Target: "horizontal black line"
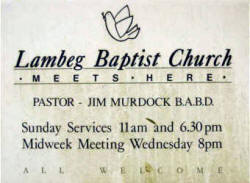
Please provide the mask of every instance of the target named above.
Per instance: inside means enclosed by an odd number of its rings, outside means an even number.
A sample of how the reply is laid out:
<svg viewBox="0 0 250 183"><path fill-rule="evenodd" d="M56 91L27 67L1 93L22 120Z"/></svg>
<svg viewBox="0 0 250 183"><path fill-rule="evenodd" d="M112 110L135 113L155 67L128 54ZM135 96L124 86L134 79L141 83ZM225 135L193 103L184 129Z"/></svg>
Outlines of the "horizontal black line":
<svg viewBox="0 0 250 183"><path fill-rule="evenodd" d="M65 84L72 85L70 84L75 85L92 85L105 84L103 85L114 84L116 85L121 84L227 84L232 83L231 81L219 82L221 81L213 82L204 82L200 81L202 82L88 82L84 83L80 82L74 82L66 83L68 82L62 83L64 82L60 83L14 83L14 85L67 85Z"/></svg>
<svg viewBox="0 0 250 183"><path fill-rule="evenodd" d="M151 70L149 69L156 69L154 70L160 69L158 70L163 69L232 69L232 67L129 67L125 69L141 70L146 69L147 69ZM73 70L73 68L14 68L14 70ZM117 68L113 68L99 67L92 67L94 68L88 67L90 68L83 68L82 70L118 70ZM76 71L80 71L81 70L76 70Z"/></svg>

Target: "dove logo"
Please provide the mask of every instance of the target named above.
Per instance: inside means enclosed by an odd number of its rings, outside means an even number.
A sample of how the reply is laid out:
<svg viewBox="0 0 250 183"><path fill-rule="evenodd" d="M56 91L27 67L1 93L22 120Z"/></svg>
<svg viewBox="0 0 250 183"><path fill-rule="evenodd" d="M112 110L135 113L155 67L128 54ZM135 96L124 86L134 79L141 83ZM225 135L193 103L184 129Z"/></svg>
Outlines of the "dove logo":
<svg viewBox="0 0 250 183"><path fill-rule="evenodd" d="M128 5L126 5L115 15L111 14L113 13L109 11L105 13L102 13L102 14L105 24L107 31L112 38L117 41L122 42L123 42L129 39L135 39L139 35L140 29L136 23L136 25L132 25L133 23L133 17L130 13L130 10Z"/></svg>

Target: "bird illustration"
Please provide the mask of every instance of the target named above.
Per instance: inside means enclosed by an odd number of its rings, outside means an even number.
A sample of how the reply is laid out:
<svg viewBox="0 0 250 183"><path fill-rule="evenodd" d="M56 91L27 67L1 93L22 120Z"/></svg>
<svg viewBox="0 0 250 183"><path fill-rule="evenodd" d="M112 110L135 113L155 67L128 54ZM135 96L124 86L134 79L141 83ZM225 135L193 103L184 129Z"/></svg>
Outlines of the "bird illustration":
<svg viewBox="0 0 250 183"><path fill-rule="evenodd" d="M112 12L108 11L106 13L102 13L103 19L104 19L106 28L110 36L114 39L120 42L126 41L126 40L130 39L134 39L139 35L140 29L137 24L133 26L132 27L133 21L133 17L130 13L129 7L130 6L126 5L115 15L112 14Z"/></svg>

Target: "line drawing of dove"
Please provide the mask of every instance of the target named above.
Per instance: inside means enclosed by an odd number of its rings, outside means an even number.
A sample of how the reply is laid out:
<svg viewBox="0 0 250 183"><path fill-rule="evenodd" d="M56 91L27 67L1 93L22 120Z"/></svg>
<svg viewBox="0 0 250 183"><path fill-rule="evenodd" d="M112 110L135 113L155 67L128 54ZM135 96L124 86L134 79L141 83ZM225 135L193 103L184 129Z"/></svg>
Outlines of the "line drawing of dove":
<svg viewBox="0 0 250 183"><path fill-rule="evenodd" d="M113 15L113 13L109 11L105 12L107 13L102 13L103 19L104 19L106 28L110 36L117 41L121 42L125 41L129 39L135 39L139 35L140 29L137 24L133 26L132 27L133 21L133 17L130 13L130 10L128 5L125 5L121 10L120 9L116 15Z"/></svg>

